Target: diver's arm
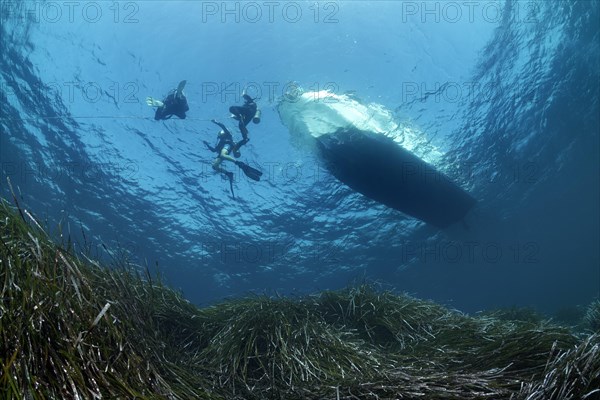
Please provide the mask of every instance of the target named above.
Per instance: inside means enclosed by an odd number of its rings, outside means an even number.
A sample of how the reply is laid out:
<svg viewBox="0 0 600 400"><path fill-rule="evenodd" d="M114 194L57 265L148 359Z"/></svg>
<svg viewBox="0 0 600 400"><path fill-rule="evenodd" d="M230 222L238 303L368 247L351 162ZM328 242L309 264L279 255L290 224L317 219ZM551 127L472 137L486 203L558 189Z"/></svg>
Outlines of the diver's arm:
<svg viewBox="0 0 600 400"><path fill-rule="evenodd" d="M216 152L216 149L210 145L207 141L203 141L203 142L207 148L208 149L212 152Z"/></svg>
<svg viewBox="0 0 600 400"><path fill-rule="evenodd" d="M214 119L213 119L210 121L217 125L226 133L230 135L232 135L231 134L225 126L224 124L219 122Z"/></svg>

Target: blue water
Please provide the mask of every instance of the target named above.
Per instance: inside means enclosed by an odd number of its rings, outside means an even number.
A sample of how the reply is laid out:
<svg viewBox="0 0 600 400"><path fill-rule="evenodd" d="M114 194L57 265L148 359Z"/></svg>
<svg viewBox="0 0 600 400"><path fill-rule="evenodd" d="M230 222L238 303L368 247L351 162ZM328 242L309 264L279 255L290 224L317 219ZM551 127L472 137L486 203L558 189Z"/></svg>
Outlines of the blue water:
<svg viewBox="0 0 600 400"><path fill-rule="evenodd" d="M141 266L159 267L168 282L195 303L204 304L251 291L288 294L340 288L356 280L376 280L390 287L470 312L497 306L528 305L547 311L589 302L600 293L599 219L599 74L600 68L599 7L598 1L524 2L208 2L174 1L105 2L1 1L0 151L2 196L9 199L8 176L21 204L47 223L54 235L75 240L79 249L90 242L100 257L111 258L101 244ZM467 225L441 231L359 195L335 179L310 149L294 143L274 108L292 82L308 90L328 89L393 109L397 121L413 128L443 155L440 168L479 201L467 219ZM230 195L228 183L211 170L212 155L202 146L202 140L214 141L217 131L209 119L216 118L238 133L227 107L240 103L243 87L256 96L263 113L261 124L249 126L251 142L243 149L242 159L263 169L263 180L257 184L236 171L235 201ZM187 120L154 121L145 96L161 98L184 78L190 109Z"/></svg>

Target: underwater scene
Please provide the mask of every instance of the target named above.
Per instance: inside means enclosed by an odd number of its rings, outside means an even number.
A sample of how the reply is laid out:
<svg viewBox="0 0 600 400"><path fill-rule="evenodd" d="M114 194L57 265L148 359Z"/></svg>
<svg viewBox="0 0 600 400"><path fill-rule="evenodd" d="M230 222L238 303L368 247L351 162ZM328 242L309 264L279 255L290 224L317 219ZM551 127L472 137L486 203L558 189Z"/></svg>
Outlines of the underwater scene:
<svg viewBox="0 0 600 400"><path fill-rule="evenodd" d="M600 400L600 0L502 1L51 1L0 1L0 399L419 399Z"/></svg>

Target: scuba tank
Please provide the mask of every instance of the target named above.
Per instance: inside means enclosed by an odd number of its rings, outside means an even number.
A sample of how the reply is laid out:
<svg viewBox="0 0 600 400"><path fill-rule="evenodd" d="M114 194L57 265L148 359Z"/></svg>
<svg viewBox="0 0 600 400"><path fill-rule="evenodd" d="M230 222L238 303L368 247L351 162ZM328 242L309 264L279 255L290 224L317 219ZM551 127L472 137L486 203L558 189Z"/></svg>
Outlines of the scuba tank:
<svg viewBox="0 0 600 400"><path fill-rule="evenodd" d="M254 124L259 124L261 119L261 110L257 108L256 112L252 120Z"/></svg>

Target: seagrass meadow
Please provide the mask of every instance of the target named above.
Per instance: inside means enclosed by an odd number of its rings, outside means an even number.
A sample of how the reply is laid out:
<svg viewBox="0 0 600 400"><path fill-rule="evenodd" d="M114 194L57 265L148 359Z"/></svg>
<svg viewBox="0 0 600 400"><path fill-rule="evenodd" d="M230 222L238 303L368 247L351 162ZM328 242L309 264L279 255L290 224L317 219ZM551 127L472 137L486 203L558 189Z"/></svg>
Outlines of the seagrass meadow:
<svg viewBox="0 0 600 400"><path fill-rule="evenodd" d="M514 309L469 316L430 302L381 290L368 283L296 298L249 295L200 309L161 281L160 276L124 262L104 266L66 244L56 244L28 211L3 201L0 206L0 395L2 399L455 399L544 399L600 399L600 301L591 304L577 328L561 326L532 312Z"/></svg>

